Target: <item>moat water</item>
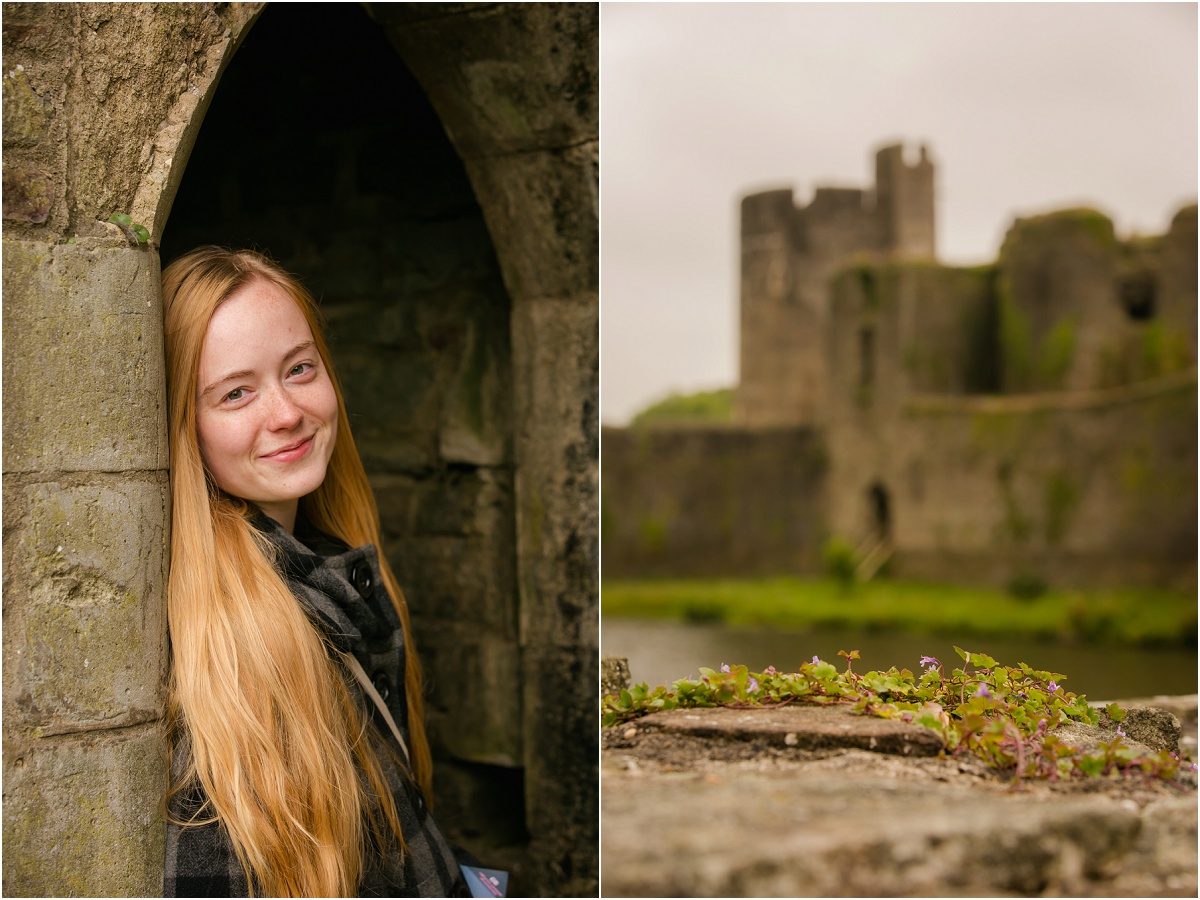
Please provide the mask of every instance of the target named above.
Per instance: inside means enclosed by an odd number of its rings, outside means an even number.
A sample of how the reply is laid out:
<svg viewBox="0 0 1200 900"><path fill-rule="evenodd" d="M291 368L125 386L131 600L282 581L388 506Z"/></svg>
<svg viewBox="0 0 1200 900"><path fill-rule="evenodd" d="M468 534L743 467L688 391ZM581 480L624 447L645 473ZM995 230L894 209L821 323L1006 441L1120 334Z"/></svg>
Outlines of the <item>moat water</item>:
<svg viewBox="0 0 1200 900"><path fill-rule="evenodd" d="M633 683L646 682L652 687L687 677L698 677L699 666L717 669L723 663L747 665L751 671L760 671L771 665L780 670L792 670L815 655L842 668L845 664L837 655L839 650L859 650L862 662L855 662L855 671L884 670L892 666L918 671L919 658L924 655L933 656L951 668L961 664L953 646L990 655L1002 664L1014 666L1023 661L1033 667L1067 675L1063 687L1094 700L1189 694L1197 694L1197 650L1184 648L1156 649L972 637L959 639L938 636L832 630L788 631L669 621L604 617L601 626L601 654L628 658Z"/></svg>

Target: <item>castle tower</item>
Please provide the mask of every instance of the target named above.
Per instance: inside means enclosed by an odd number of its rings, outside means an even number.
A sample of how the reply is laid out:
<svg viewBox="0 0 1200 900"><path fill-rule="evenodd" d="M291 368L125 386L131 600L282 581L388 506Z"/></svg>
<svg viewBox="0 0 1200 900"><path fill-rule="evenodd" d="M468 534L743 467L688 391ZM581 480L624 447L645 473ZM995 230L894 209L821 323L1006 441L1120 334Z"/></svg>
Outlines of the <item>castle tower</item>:
<svg viewBox="0 0 1200 900"><path fill-rule="evenodd" d="M795 210L791 188L748 195L741 202L740 353L740 380L737 399L737 414L740 421L750 425L778 424L779 408L788 404L791 384L803 379L796 362L796 335L811 331L812 324L795 301L792 269L794 248L793 223Z"/></svg>
<svg viewBox="0 0 1200 900"><path fill-rule="evenodd" d="M933 166L923 146L918 164L906 165L901 145L881 149L876 156L877 184L874 193L858 188L818 187L809 205L796 209L790 188L744 196L741 207L740 379L736 412L740 424L763 427L825 424L827 418L831 343L829 333L830 296L829 281L838 269L862 254L876 259L892 255L933 258L934 254L933 201Z"/></svg>
<svg viewBox="0 0 1200 900"><path fill-rule="evenodd" d="M907 258L935 258L934 208L934 171L925 145L921 145L919 160L911 166L905 162L903 144L881 148L876 155L876 213L880 223L882 250L889 255Z"/></svg>

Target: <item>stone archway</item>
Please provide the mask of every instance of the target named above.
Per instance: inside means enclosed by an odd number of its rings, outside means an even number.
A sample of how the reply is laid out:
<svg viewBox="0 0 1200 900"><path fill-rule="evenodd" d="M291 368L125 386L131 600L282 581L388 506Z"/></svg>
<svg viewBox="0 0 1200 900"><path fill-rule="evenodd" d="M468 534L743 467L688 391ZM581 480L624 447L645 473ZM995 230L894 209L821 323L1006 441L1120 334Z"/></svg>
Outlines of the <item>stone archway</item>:
<svg viewBox="0 0 1200 900"><path fill-rule="evenodd" d="M511 305L486 225L463 165L430 103L379 25L358 5L271 4L263 11L225 71L193 148L162 238L163 264L200 243L259 247L302 278L320 299L358 444L379 499L386 546L408 600L429 690L428 720L436 765L435 789L440 824L450 837L499 868L522 868L520 848L527 844L521 694L510 689L520 678L512 451Z"/></svg>
<svg viewBox="0 0 1200 900"><path fill-rule="evenodd" d="M157 247L216 80L261 8L260 4L54 4L5 7L4 237L5 741L5 893L151 894L161 873L161 831L155 814L162 781L158 753L165 646L162 610L167 495ZM462 159L490 233L510 305L512 514L518 683L507 688L519 696L531 886L546 894L592 894L597 880L596 732L593 711L598 660L596 509L597 453L597 13L594 5L368 5L423 86ZM151 245L137 247L104 219L125 211L152 233ZM92 656L89 641L128 652Z"/></svg>

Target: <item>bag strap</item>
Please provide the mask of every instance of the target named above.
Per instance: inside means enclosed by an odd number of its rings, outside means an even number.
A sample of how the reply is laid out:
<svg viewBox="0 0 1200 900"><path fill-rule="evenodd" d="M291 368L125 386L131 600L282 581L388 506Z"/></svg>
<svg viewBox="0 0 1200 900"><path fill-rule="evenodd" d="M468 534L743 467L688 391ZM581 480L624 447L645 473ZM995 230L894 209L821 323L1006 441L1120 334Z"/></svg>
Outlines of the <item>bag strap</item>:
<svg viewBox="0 0 1200 900"><path fill-rule="evenodd" d="M371 682L358 660L350 653L342 653L343 657L356 679L372 700L377 709L382 715L393 735L403 751L406 761L411 766L410 755L405 741L394 719L382 698Z"/></svg>

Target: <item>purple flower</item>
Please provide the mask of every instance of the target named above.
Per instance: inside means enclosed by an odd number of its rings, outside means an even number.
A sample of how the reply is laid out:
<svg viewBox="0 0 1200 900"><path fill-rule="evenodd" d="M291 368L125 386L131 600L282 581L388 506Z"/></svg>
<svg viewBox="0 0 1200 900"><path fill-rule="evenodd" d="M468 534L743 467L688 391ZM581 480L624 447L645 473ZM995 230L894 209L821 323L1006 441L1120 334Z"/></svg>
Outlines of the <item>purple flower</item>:
<svg viewBox="0 0 1200 900"><path fill-rule="evenodd" d="M812 663L815 664L819 663L819 659L817 655L812 656Z"/></svg>
<svg viewBox="0 0 1200 900"><path fill-rule="evenodd" d="M908 711L903 711L901 714L901 720L906 723L911 723L914 717L912 713Z"/></svg>
<svg viewBox="0 0 1200 900"><path fill-rule="evenodd" d="M730 669L729 665L722 663L719 670L723 673L729 673Z"/></svg>
<svg viewBox="0 0 1200 900"><path fill-rule="evenodd" d="M933 657L927 656L922 656L920 660L920 665L929 669L940 667L940 661Z"/></svg>
<svg viewBox="0 0 1200 900"><path fill-rule="evenodd" d="M776 669L772 666L768 666L766 670L766 674L770 674L772 675L776 674Z"/></svg>
<svg viewBox="0 0 1200 900"><path fill-rule="evenodd" d="M1191 770L1193 771L1197 771L1199 767L1197 763L1192 763L1191 766Z"/></svg>
<svg viewBox="0 0 1200 900"><path fill-rule="evenodd" d="M975 697L988 698L992 696L985 683L980 683L978 689L973 696Z"/></svg>
<svg viewBox="0 0 1200 900"><path fill-rule="evenodd" d="M1056 693L1059 689L1059 685L1053 680L1048 683L1048 690L1052 693Z"/></svg>
<svg viewBox="0 0 1200 900"><path fill-rule="evenodd" d="M751 693L756 692L760 689L757 681L752 675L749 680L749 686L748 691Z"/></svg>
<svg viewBox="0 0 1200 900"><path fill-rule="evenodd" d="M1116 729L1116 731L1119 736L1123 738L1127 737L1126 733L1123 730L1119 724Z"/></svg>

